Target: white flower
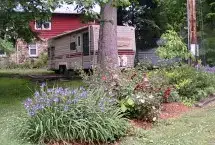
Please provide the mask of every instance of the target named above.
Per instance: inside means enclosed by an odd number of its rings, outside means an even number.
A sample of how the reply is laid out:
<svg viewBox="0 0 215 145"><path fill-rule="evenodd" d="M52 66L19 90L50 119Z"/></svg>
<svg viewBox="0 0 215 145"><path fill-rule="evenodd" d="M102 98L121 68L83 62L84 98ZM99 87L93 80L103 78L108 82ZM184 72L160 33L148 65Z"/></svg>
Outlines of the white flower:
<svg viewBox="0 0 215 145"><path fill-rule="evenodd" d="M141 97L138 95L135 97L138 99Z"/></svg>
<svg viewBox="0 0 215 145"><path fill-rule="evenodd" d="M155 97L152 95L149 96L150 100L151 99Z"/></svg>
<svg viewBox="0 0 215 145"><path fill-rule="evenodd" d="M145 103L145 100L144 99L140 99L141 104L142 103Z"/></svg>
<svg viewBox="0 0 215 145"><path fill-rule="evenodd" d="M156 107L154 106L151 107L153 108L151 109L156 110Z"/></svg>
<svg viewBox="0 0 215 145"><path fill-rule="evenodd" d="M154 116L153 121L156 121L158 119L155 117Z"/></svg>

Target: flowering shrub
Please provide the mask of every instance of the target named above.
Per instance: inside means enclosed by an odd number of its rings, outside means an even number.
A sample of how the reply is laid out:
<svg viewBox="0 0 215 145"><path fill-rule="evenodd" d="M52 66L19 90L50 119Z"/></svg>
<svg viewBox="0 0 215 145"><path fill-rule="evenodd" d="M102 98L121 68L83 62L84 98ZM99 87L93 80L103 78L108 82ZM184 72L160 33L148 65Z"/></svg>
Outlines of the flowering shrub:
<svg viewBox="0 0 215 145"><path fill-rule="evenodd" d="M122 136L126 134L128 125L126 119L124 119L121 110L116 105L116 100L109 98L106 94L103 89L97 88L93 90L86 90L83 88L74 89L66 88L55 88L49 89L45 87L45 84L42 84L40 91L35 92L33 99L27 99L24 103L25 108L29 115L26 119L23 124L23 128L21 134L26 140L38 143L46 143L52 141L63 141L68 142L72 141L89 142L102 142L113 141Z"/></svg>
<svg viewBox="0 0 215 145"><path fill-rule="evenodd" d="M135 118L143 120L152 122L157 120L160 108L161 101L162 97L162 92L158 89L155 88L148 79L146 73L142 70L138 68L139 69L133 70L128 70L122 74L127 81L123 83L121 83L120 92L119 90L120 105L123 111L126 112L129 117Z"/></svg>

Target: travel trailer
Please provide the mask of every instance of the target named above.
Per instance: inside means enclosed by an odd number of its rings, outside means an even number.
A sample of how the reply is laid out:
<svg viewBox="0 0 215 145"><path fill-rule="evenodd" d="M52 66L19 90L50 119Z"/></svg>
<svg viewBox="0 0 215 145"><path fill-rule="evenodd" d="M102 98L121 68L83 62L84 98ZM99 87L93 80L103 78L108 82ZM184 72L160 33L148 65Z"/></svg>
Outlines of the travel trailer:
<svg viewBox="0 0 215 145"><path fill-rule="evenodd" d="M49 41L48 52L49 59L48 64L49 69L57 71L59 70L63 71L67 70L71 70L78 66L82 66L83 69L90 69L94 65L96 65L98 52L99 29L99 25L89 25L70 31L64 33L51 38ZM119 58L119 63L120 67L134 67L134 62L136 50L135 37L135 30L133 27L123 26L117 26L117 43Z"/></svg>

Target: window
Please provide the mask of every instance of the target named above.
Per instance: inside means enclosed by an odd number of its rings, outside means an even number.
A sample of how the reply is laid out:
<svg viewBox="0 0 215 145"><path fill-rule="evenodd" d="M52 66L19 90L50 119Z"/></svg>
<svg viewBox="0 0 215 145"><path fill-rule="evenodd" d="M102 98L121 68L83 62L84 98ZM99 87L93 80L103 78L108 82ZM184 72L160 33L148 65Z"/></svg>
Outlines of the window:
<svg viewBox="0 0 215 145"><path fill-rule="evenodd" d="M53 60L55 56L55 47L51 47L51 53L50 51L51 55L51 59Z"/></svg>
<svg viewBox="0 0 215 145"><path fill-rule="evenodd" d="M6 52L4 50L0 49L0 57L6 57Z"/></svg>
<svg viewBox="0 0 215 145"><path fill-rule="evenodd" d="M76 43L75 42L71 42L70 45L70 50L76 50Z"/></svg>
<svg viewBox="0 0 215 145"><path fill-rule="evenodd" d="M77 40L78 39L77 41L79 42L77 42L79 47L80 45L81 47L81 36L78 36Z"/></svg>
<svg viewBox="0 0 215 145"><path fill-rule="evenodd" d="M51 22L47 21L35 21L35 29L38 30L51 30Z"/></svg>
<svg viewBox="0 0 215 145"><path fill-rule="evenodd" d="M37 51L37 45L35 44L30 44L29 47L29 56L32 57L37 57L38 56Z"/></svg>

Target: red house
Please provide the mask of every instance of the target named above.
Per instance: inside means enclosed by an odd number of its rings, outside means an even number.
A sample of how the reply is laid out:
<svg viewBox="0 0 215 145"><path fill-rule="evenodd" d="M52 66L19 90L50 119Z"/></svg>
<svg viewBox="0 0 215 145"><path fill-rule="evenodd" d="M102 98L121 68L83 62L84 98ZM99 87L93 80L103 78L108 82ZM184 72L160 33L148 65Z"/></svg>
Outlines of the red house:
<svg viewBox="0 0 215 145"><path fill-rule="evenodd" d="M21 40L17 40L16 49L16 53L12 55L12 60L17 63L22 63L26 61L26 60L30 60L38 58L40 54L47 51L48 42L46 41L50 39L50 38L65 32L69 31L88 25L88 24L82 22L81 18L81 14L73 13L74 14L68 13L53 13L50 21L32 21L30 24L32 31L36 33L38 37L33 43L29 44Z"/></svg>

